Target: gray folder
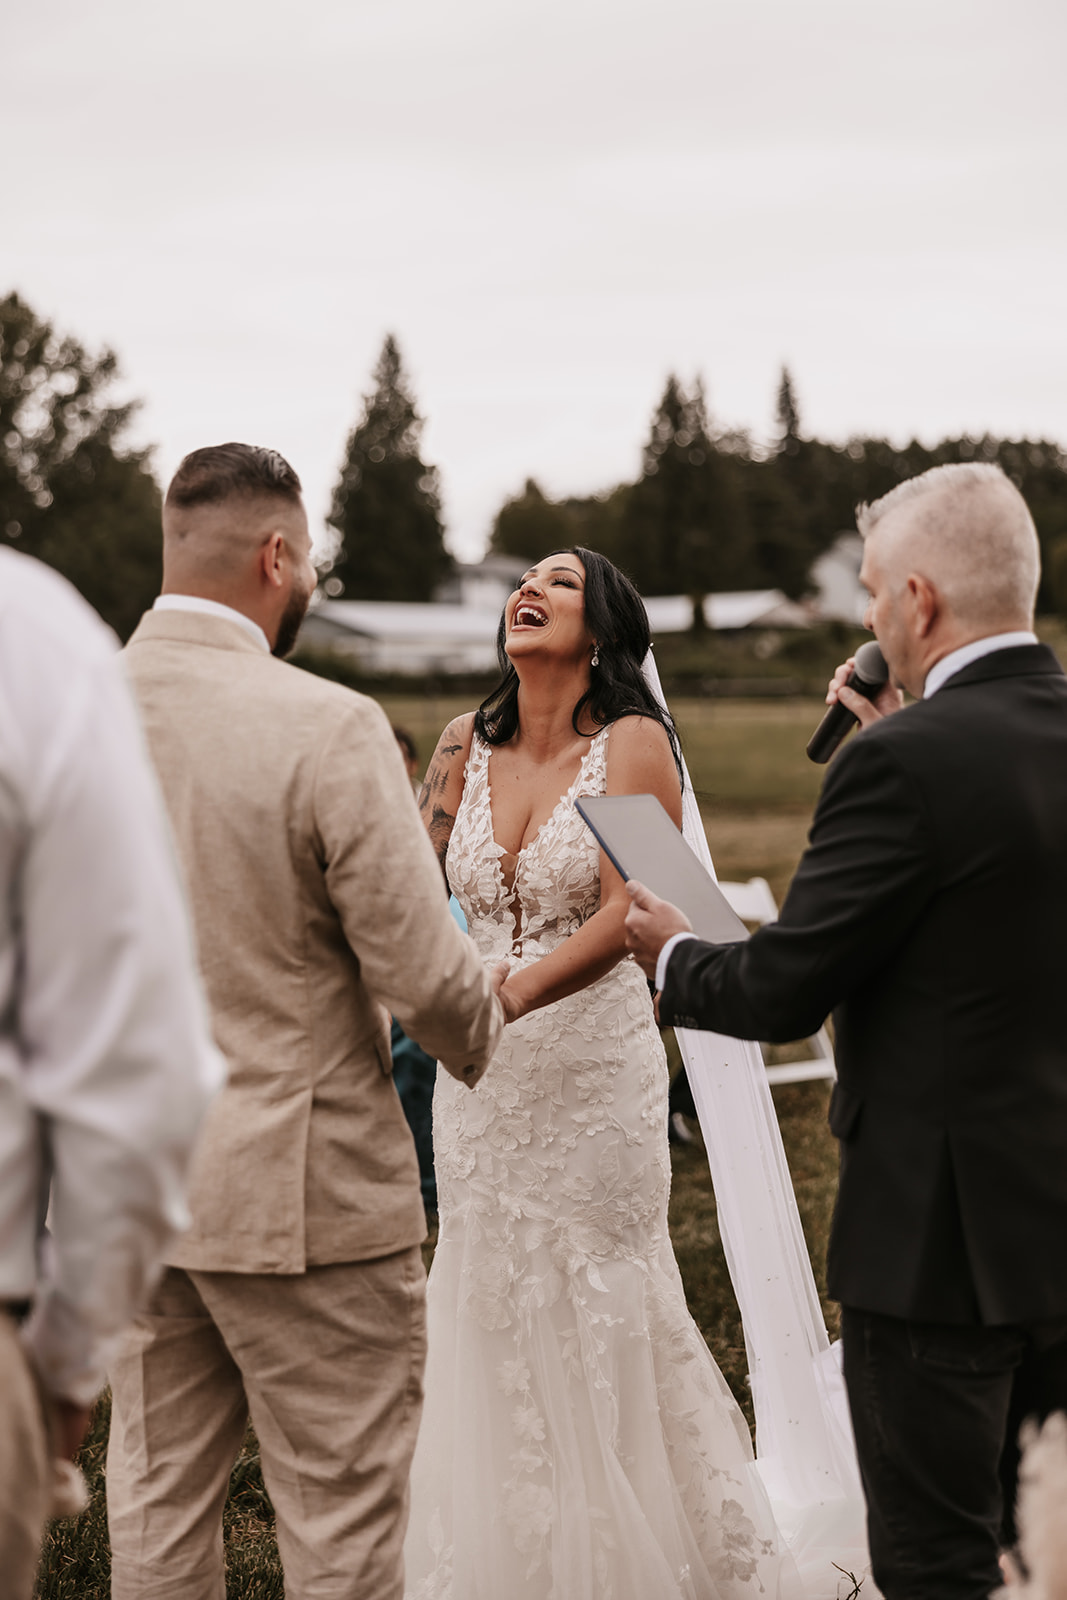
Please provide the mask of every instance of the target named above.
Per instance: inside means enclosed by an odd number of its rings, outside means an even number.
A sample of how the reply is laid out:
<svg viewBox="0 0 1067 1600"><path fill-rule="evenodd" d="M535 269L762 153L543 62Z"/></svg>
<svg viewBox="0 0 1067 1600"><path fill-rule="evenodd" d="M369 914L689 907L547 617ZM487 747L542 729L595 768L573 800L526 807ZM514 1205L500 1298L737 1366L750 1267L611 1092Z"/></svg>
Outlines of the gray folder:
<svg viewBox="0 0 1067 1600"><path fill-rule="evenodd" d="M713 943L733 943L749 938L748 930L655 796L643 794L578 798L575 806L623 878L637 879L659 897L674 904L687 916L697 936Z"/></svg>

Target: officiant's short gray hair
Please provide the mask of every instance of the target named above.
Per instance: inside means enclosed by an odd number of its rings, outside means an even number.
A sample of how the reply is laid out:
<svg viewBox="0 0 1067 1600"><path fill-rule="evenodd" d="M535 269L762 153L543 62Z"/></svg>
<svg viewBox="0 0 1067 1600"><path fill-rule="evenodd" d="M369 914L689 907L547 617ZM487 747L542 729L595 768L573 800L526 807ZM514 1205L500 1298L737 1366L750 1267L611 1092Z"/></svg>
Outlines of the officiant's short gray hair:
<svg viewBox="0 0 1067 1600"><path fill-rule="evenodd" d="M908 570L922 572L939 590L959 620L991 627L1001 623L1016 626L1032 617L1040 575L1040 552L1033 520L1022 494L997 465L985 461L942 465L901 483L877 501L857 507L857 527L865 540L886 520L905 510L914 514L887 529L886 549L881 553L890 583L904 583Z"/></svg>

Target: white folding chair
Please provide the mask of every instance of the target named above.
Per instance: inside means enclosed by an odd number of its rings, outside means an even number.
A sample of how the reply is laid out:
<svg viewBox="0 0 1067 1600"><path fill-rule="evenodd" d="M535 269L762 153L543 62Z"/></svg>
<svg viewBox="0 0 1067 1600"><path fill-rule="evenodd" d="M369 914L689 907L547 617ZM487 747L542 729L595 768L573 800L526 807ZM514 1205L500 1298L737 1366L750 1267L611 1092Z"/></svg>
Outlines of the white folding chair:
<svg viewBox="0 0 1067 1600"><path fill-rule="evenodd" d="M778 1084L837 1078L832 1044L824 1026L807 1041L813 1053L813 1059L766 1066L767 1077L770 1084ZM720 882L719 886L732 908L744 921L764 925L777 920L778 908L769 885L765 879L756 877L744 882Z"/></svg>

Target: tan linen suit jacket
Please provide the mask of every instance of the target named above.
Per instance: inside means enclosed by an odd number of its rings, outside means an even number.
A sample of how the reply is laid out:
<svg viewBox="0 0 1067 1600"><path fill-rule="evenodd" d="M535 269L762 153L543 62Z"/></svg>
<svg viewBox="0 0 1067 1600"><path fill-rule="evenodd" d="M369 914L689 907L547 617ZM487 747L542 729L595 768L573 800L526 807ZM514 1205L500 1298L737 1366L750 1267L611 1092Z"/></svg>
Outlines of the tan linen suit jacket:
<svg viewBox="0 0 1067 1600"><path fill-rule="evenodd" d="M417 1244L426 1233L413 1143L390 1075L389 1014L451 1071L473 1085L492 1056L504 1021L476 948L450 917L442 879L387 720L376 702L271 657L234 621L194 612L156 611L144 616L124 654L184 863L216 1038L229 1064L229 1083L211 1107L192 1167L191 1228L171 1250L170 1263L187 1269L296 1274L308 1266L371 1259Z"/></svg>

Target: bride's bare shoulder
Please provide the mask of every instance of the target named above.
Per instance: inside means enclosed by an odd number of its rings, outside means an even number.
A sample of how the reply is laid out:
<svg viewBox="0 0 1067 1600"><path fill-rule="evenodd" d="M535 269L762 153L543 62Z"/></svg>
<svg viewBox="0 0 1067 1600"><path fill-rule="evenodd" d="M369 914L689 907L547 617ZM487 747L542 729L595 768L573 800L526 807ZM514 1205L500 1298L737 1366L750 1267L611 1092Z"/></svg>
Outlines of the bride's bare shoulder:
<svg viewBox="0 0 1067 1600"><path fill-rule="evenodd" d="M656 795L675 821L681 825L681 792L677 766L666 729L652 717L628 714L612 724L607 751L607 790L608 794L649 793Z"/></svg>
<svg viewBox="0 0 1067 1600"><path fill-rule="evenodd" d="M620 718L612 724L609 739L609 760L627 759L648 757L654 760L666 760L673 769L674 761L668 734L663 725L650 716L631 714Z"/></svg>
<svg viewBox="0 0 1067 1600"><path fill-rule="evenodd" d="M441 756L451 761L458 757L465 763L471 747L476 713L472 711L460 715L450 721L442 732L435 751L435 757Z"/></svg>

